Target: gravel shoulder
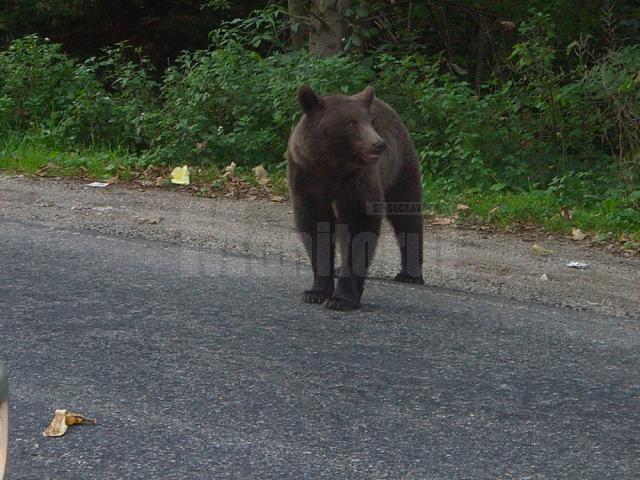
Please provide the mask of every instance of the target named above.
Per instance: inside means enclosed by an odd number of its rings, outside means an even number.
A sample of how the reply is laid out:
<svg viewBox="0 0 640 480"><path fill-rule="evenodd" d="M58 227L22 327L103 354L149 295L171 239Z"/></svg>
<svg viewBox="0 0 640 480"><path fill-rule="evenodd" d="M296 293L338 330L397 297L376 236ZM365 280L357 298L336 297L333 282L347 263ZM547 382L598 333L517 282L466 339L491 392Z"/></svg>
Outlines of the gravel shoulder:
<svg viewBox="0 0 640 480"><path fill-rule="evenodd" d="M258 200L213 199L195 197L177 190L157 189L141 189L125 185L112 185L103 189L85 187L86 182L0 175L0 221L30 221L55 229L91 231L101 234L132 237L181 244L187 246L295 262L306 268L305 254L293 228L291 205ZM449 227L427 226L425 240L425 279L427 286L502 296L522 301L569 307L599 313L640 318L640 259L606 252L581 242L548 237L542 233L529 233L525 236L480 232ZM398 273L399 255L390 230L386 224L371 273L372 277L390 277ZM534 242L554 252L548 256L537 256L532 249ZM591 268L584 270L570 269L565 265L572 260L590 264Z"/></svg>

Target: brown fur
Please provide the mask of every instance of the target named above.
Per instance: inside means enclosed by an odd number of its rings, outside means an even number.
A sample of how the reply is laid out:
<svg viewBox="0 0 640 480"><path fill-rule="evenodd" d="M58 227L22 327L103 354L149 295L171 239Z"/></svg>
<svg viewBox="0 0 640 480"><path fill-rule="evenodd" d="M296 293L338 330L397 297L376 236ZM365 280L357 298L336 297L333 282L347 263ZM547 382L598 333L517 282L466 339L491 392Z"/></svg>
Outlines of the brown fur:
<svg viewBox="0 0 640 480"><path fill-rule="evenodd" d="M371 87L354 96L339 95L319 97L308 87L302 86L297 94L304 114L290 137L288 151L288 178L296 225L311 260L314 276L313 288L304 292L304 301L311 303L324 303L329 309L344 310L359 308L367 270L375 251L383 215L371 213L372 205L382 202L420 204L422 200L421 178L418 158L407 130L397 113L387 104L376 98ZM422 215L419 211L412 214L388 214L401 249L401 270L395 280L422 284L422 254L423 234ZM340 249L342 261L337 282L334 289L334 252L336 239Z"/></svg>

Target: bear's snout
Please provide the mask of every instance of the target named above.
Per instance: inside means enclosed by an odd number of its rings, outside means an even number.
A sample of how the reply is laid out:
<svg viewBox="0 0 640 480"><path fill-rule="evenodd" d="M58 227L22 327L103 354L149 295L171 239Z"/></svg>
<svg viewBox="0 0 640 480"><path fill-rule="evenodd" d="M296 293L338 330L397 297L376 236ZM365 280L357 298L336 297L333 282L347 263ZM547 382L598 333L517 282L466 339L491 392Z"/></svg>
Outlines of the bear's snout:
<svg viewBox="0 0 640 480"><path fill-rule="evenodd" d="M380 154L386 149L386 145L384 141L382 140L381 140L372 145L372 152L376 154Z"/></svg>

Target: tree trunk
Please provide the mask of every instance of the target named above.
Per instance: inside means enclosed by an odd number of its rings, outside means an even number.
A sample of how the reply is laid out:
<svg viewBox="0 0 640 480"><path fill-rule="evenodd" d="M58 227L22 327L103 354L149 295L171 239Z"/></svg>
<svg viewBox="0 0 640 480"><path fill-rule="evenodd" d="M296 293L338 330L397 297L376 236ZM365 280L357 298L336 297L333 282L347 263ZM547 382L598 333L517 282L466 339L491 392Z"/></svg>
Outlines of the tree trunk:
<svg viewBox="0 0 640 480"><path fill-rule="evenodd" d="M479 21L479 28L477 42L476 68L475 75L475 86L477 95L481 93L481 86L483 82L484 72L486 64L487 50L489 39L488 27L485 18L481 17Z"/></svg>
<svg viewBox="0 0 640 480"><path fill-rule="evenodd" d="M292 34L291 40L292 48L295 50L300 50L304 47L308 32L308 25L309 9L308 0L288 0L288 9Z"/></svg>
<svg viewBox="0 0 640 480"><path fill-rule="evenodd" d="M326 57L340 53L346 32L345 11L353 2L353 0L311 0L310 13L309 52L320 57Z"/></svg>

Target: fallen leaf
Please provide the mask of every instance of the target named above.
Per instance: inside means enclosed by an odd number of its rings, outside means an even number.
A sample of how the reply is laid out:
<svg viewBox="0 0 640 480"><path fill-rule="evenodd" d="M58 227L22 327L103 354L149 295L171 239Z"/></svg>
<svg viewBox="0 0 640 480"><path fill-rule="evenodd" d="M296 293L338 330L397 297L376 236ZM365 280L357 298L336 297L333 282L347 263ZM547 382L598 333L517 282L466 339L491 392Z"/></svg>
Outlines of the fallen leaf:
<svg viewBox="0 0 640 480"><path fill-rule="evenodd" d="M145 224L149 224L154 225L158 224L163 221L164 218L159 216L153 216L151 217L140 217L137 219L140 223Z"/></svg>
<svg viewBox="0 0 640 480"><path fill-rule="evenodd" d="M432 221L432 225L450 225L454 223L454 221L452 218L444 217L435 217Z"/></svg>
<svg viewBox="0 0 640 480"><path fill-rule="evenodd" d="M144 172L143 172L146 177L151 178L161 176L163 172L162 168L156 165L149 165L145 170Z"/></svg>
<svg viewBox="0 0 640 480"><path fill-rule="evenodd" d="M534 243L532 247L532 250L535 255L542 256L547 256L551 255L555 252L554 251L546 248L536 243Z"/></svg>
<svg viewBox="0 0 640 480"><path fill-rule="evenodd" d="M489 212L490 215L494 215L496 213L500 210L500 206L494 206Z"/></svg>
<svg viewBox="0 0 640 480"><path fill-rule="evenodd" d="M467 205L463 204L457 204L456 209L458 211L463 211L468 210L471 208Z"/></svg>
<svg viewBox="0 0 640 480"><path fill-rule="evenodd" d="M573 240L580 241L585 239L586 238L586 234L579 229L577 228L572 228L572 236Z"/></svg>
<svg viewBox="0 0 640 480"><path fill-rule="evenodd" d="M279 195L272 195L270 198L271 201L276 202L282 202L284 201L284 197Z"/></svg>
<svg viewBox="0 0 640 480"><path fill-rule="evenodd" d="M52 420L48 426L43 432L43 435L49 437L58 437L64 435L68 428L68 426L80 424L95 424L94 420L87 418L83 415L78 413L70 412L64 409L56 409Z"/></svg>
<svg viewBox="0 0 640 480"><path fill-rule="evenodd" d="M224 168L224 171L223 178L232 178L235 174L236 162L232 162Z"/></svg>
<svg viewBox="0 0 640 480"><path fill-rule="evenodd" d="M252 170L254 174L257 178L258 179L258 183L263 186L269 183L270 179L268 173L262 165L253 168Z"/></svg>
<svg viewBox="0 0 640 480"><path fill-rule="evenodd" d="M573 212L566 207L562 206L564 207L561 207L561 215L566 219L571 220L573 217Z"/></svg>
<svg viewBox="0 0 640 480"><path fill-rule="evenodd" d="M43 177L47 175L48 174L49 166L50 165L45 165L41 167L36 171L36 173L37 175Z"/></svg>
<svg viewBox="0 0 640 480"><path fill-rule="evenodd" d="M597 242L603 242L607 241L611 239L611 235L608 233L599 233L601 234L597 234L594 239Z"/></svg>

